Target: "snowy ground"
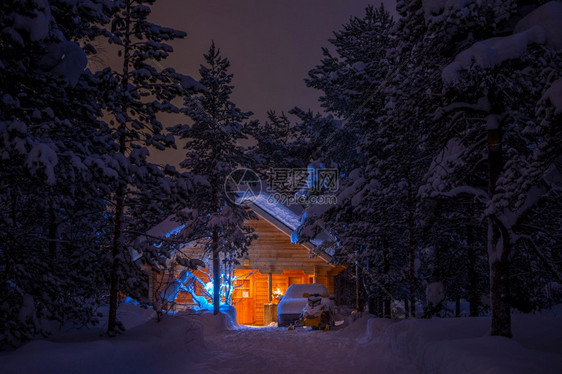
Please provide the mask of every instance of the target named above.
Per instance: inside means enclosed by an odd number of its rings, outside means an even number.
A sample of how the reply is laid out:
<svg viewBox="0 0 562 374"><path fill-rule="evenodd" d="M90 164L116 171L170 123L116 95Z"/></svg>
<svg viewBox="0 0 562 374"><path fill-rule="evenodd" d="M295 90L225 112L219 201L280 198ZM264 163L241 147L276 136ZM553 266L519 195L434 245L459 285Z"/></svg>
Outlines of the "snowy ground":
<svg viewBox="0 0 562 374"><path fill-rule="evenodd" d="M208 337L207 346L214 352L215 358L201 364L198 369L205 373L320 373L417 373L412 365L405 363L392 353L389 345L381 341L367 342L340 331L336 332L310 331L299 329L292 331L275 327L265 328L244 328Z"/></svg>
<svg viewBox="0 0 562 374"><path fill-rule="evenodd" d="M215 316L208 314L180 314L176 316L166 316L162 322L156 322L151 311L142 310L132 305L123 305L119 311L128 328L127 334L111 339L100 336L100 328L83 331L70 330L49 339L34 341L15 351L0 353L0 373L149 373L163 372L188 373L425 373L562 373L562 314L553 312L540 315L514 315L514 340L486 336L489 324L489 318L471 318L393 321L364 317L352 322L350 318L340 330L327 332L299 329L292 331L275 327L256 328L235 325L228 314Z"/></svg>

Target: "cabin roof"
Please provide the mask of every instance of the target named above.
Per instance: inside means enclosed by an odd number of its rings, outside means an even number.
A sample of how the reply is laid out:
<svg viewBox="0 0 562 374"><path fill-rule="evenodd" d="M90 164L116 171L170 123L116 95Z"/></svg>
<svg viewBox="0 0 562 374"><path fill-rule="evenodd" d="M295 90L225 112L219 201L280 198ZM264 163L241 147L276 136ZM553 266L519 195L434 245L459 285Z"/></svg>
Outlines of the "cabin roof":
<svg viewBox="0 0 562 374"><path fill-rule="evenodd" d="M242 198L237 199L237 202L243 203L260 216L289 236L292 242L296 242L296 231L301 224L301 217L304 211L303 207L297 204L287 205L283 204L272 197L270 193L262 189L258 194L246 199ZM157 225L147 231L145 236L140 237L136 240L146 241L146 236L153 238L167 238L179 233L185 226L176 214L169 216ZM324 231L311 240L301 244L309 250L311 250L330 239L330 235ZM332 253L322 251L318 256L327 262L330 262ZM133 260L136 261L142 256L133 250Z"/></svg>

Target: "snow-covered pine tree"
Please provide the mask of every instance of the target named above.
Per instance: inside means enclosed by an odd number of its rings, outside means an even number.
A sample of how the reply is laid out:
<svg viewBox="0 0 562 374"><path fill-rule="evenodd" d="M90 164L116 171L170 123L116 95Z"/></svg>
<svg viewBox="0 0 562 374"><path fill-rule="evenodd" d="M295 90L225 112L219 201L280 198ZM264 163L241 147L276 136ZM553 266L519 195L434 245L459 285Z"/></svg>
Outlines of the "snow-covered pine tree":
<svg viewBox="0 0 562 374"><path fill-rule="evenodd" d="M433 315L450 316L461 316L461 298L469 302L469 316L478 316L482 308L481 298L488 292L487 259L485 244L486 239L484 227L481 221L482 208L475 204L470 197L462 196L456 199L440 198L424 199L421 205L423 209L421 216L424 224L420 225L423 246L420 254L421 266L419 273L420 279L427 284L427 297L424 316L429 318ZM443 301L455 301L455 310L443 310L443 306L448 305ZM432 290L443 291L440 298Z"/></svg>
<svg viewBox="0 0 562 374"><path fill-rule="evenodd" d="M195 194L197 198L192 219L186 223L186 227L195 227L194 237L206 239L205 249L212 258L213 300L214 313L218 314L220 305L221 255L228 262L233 262L245 253L253 238L252 229L245 225L245 220L254 216L242 206L228 199L227 192L237 187L227 182L227 177L235 170L248 164L247 150L239 143L246 138L246 122L252 113L242 111L230 99L233 89L229 60L221 56L220 51L213 42L205 56L205 65L201 65L199 72L201 77L199 83L205 87L205 91L192 98L188 98L182 111L194 122L190 125L181 125L171 128L172 132L184 141L183 147L186 151L186 159L179 165L195 176L194 182Z"/></svg>
<svg viewBox="0 0 562 374"><path fill-rule="evenodd" d="M422 248L430 248L439 242L444 231L431 229L428 225L433 218L424 207L436 203L428 201L423 193L423 176L432 163L431 159L440 147L436 136L442 129L437 127L432 118L434 109L442 99L442 86L440 66L469 38L484 33L501 32L511 8L510 2L492 3L467 2L465 7L460 10L456 4L421 0L407 1L397 1L397 10L401 16L394 34L397 42L389 57L397 68L395 76L391 79L385 94L388 99L384 116L379 117L381 133L377 134L378 147L387 157L382 157L387 163L381 163L378 170L384 172L380 178L384 189L383 197L395 196L389 202L393 206L395 201L401 201L403 206L396 214L407 211L407 217L396 222L407 222L408 242L409 261L408 272L410 281L409 290L410 298L420 291L421 284L417 278L416 253ZM410 300L410 313L414 313L414 301ZM444 218L450 213L441 210ZM434 253L444 254L434 248Z"/></svg>
<svg viewBox="0 0 562 374"><path fill-rule="evenodd" d="M341 118L340 126L330 129L333 133L324 131L319 148L322 162L337 166L341 179L337 205L331 207L321 206L309 208L304 228L300 232L299 239L306 239L324 228L328 229L337 242L336 258L343 263L361 265L365 286L383 315L390 315L390 299L401 298L404 292L400 286L404 280L402 255L396 238L402 237L402 232L392 232L392 226L387 221L386 207L375 200L381 186L374 169L378 167L380 152L375 143L385 102L383 93L396 70L387 57L388 49L393 48L395 43L391 35L395 22L382 5L380 8L367 7L363 18L354 17L329 41L336 49L337 56L333 56L328 49L324 48L324 58L320 65L310 71L307 84L322 91L324 95L320 99L324 108L329 112ZM326 121L309 121L309 125L323 125Z"/></svg>
<svg viewBox="0 0 562 374"><path fill-rule="evenodd" d="M160 188L165 191L169 186L161 169L146 161L150 150L163 150L174 145L173 135L164 133L159 113L178 113L179 109L172 103L173 98L189 96L197 85L195 81L188 77L175 72L172 68L160 68L160 62L166 59L173 49L166 41L185 37L185 33L151 23L149 17L154 0L125 0L114 4L117 8L112 15L109 42L119 46L120 67L115 70L108 68L96 74L100 82L100 90L104 93L103 100L104 110L114 118L110 122L118 145L114 152L111 167L115 169L115 180L112 186L113 208L110 213L113 226L112 241L112 258L110 284L110 305L108 325L108 334L113 337L121 328L117 320L118 292L125 287L135 296L135 289L145 283L136 275L142 275L132 256L131 245L138 232L137 218L129 214L135 211L129 209L148 188L152 190L161 182ZM159 261L154 255L154 251L143 252L141 248L137 248L137 261L146 262ZM153 198L175 199L164 193L158 193ZM164 251L156 257L169 255Z"/></svg>
<svg viewBox="0 0 562 374"><path fill-rule="evenodd" d="M535 209L544 209L541 200L551 198L559 191L561 136L558 124L556 87L560 73L560 46L553 41L560 32L554 25L542 22L550 17L559 17L562 12L560 2L550 2L538 8L517 23L524 7L518 8L515 3L497 2L480 11L496 16L495 31L483 37L480 43L469 40L444 69L442 76L447 86L442 107L434 119L447 130L435 135L445 146L439 156L446 167L433 168L428 175L435 194L454 197L463 194L473 195L476 202L483 204L488 224L488 253L491 275L492 335L511 336L511 318L509 296L510 260L524 237L530 239L529 230L523 235L522 226L532 227L531 218ZM473 175L472 180L483 179L487 181L487 189L467 182L466 175ZM502 36L489 38L500 31ZM455 157L442 158L447 154ZM463 8L458 13L467 13Z"/></svg>
<svg viewBox="0 0 562 374"><path fill-rule="evenodd" d="M289 118L283 113L279 115L273 111L269 111L267 120L262 123L259 121L254 121L250 122L248 131L250 136L254 139L256 145L250 146L253 162L252 169L267 177L267 172L272 168L293 168L304 167L303 163L301 146L302 142L301 134L296 124L291 122Z"/></svg>
<svg viewBox="0 0 562 374"><path fill-rule="evenodd" d="M424 21L423 2L419 0L397 2L397 11L401 16L393 33L396 40L395 47L389 50L388 57L395 67L386 87L383 91L386 99L383 115L378 118L380 130L374 135L374 147L378 153L372 163L370 175L379 179L381 187L374 197L375 205L385 207L389 210L386 219L390 230L397 230L395 239L399 247L406 249L404 255L409 260L404 270L408 280L405 302L406 315L416 317L416 302L421 299L422 283L419 278L420 250L424 245L422 234L421 200L418 191L424 174L431 160L431 152L425 132L431 125L428 116L435 101L435 97L431 93L439 77L439 71L434 52L426 43L427 26Z"/></svg>
<svg viewBox="0 0 562 374"><path fill-rule="evenodd" d="M519 229L521 238L510 260L510 274L517 274L517 277L510 277L510 306L526 313L549 308L562 302L562 295L557 286L562 283L562 270L561 265L562 255L560 248L562 241L562 233L560 229L562 222L562 210L559 192L553 191L535 206Z"/></svg>
<svg viewBox="0 0 562 374"><path fill-rule="evenodd" d="M303 124L316 130L318 140L312 143L315 153L321 153L326 160L337 165L341 173L347 175L359 165L363 164L368 146L361 144L362 137L376 126L374 119L382 106L381 90L385 87L385 79L391 68L386 56L386 50L394 44L389 35L395 23L382 4L379 8L367 7L363 18L351 17L341 30L334 33L334 38L328 40L335 49L335 57L327 47L322 49L324 57L320 64L310 71L306 80L307 86L320 90L324 94L318 98L326 111L341 121L334 121L329 117L318 122L299 114ZM331 145L338 143L338 147L332 147L329 155Z"/></svg>
<svg viewBox="0 0 562 374"><path fill-rule="evenodd" d="M48 319L62 323L70 319L81 324L95 322L95 313L105 287L104 253L104 192L96 182L96 166L112 143L107 126L96 118L102 114L95 104L98 93L93 86L91 74L86 71L86 54L76 42L83 37L93 38L98 34L92 24L102 25L106 18L105 9L98 1L79 1L62 16L58 9L59 1L5 1L0 6L0 95L3 99L0 103L0 181L0 221L0 249L1 327L0 348L18 344L36 335L49 333ZM88 13L80 13L77 8L89 8ZM72 20L74 26L70 27L68 20Z"/></svg>
<svg viewBox="0 0 562 374"><path fill-rule="evenodd" d="M410 140L398 145L399 149L404 144L418 144L415 159L399 161L397 165L408 165L407 170L416 170L409 179L414 186L409 195L415 199L411 202L413 225L409 225L410 234L414 233L420 250L418 257L426 274L416 274L415 264L412 260L415 251L411 239L408 245L410 254L409 275L412 281L416 275L426 278L417 280L420 287L425 283L427 289L446 284L446 296L453 296L458 302L460 291L464 292L462 282L469 280L467 287L471 296L471 313L476 314L478 310L478 290L482 287L476 272L480 262L477 254L481 253L475 245L479 236L473 233L471 228L477 229L477 219L470 203L463 200L451 202L429 198L423 192L423 174L436 163L430 160L441 146L438 134L443 129L436 127L432 118L434 109L442 100L442 83L440 77L440 68L471 35L492 32L502 25L502 11L509 10L509 3L496 13L488 11L488 4L471 2L462 10L453 5L442 2L420 1L400 1L397 5L401 18L396 34L398 48L391 53L400 63L400 68L390 93L389 116L382 120L395 126L395 115L404 123L397 128L409 128L406 132L411 135L417 133ZM447 271L451 266L451 260L460 256L468 258L467 268L453 274ZM459 230L453 225L463 220L466 226ZM434 308L428 307L426 316L430 315ZM403 147L401 152L391 151L392 155L403 153ZM427 300L427 304L435 304L435 300ZM414 289L410 283L410 294ZM467 275L465 280L460 274Z"/></svg>
<svg viewBox="0 0 562 374"><path fill-rule="evenodd" d="M334 57L328 48L321 49L324 57L319 65L312 69L308 74L307 85L322 91L323 95L319 99L325 109L343 119L351 126L367 125L364 117L370 112L380 98L377 94L384 85L384 78L389 71L389 62L386 55L387 49L392 47L394 43L389 36L394 26L394 21L382 3L379 8L368 6L363 17L351 17L347 23L342 26L342 30L334 32L334 38L328 40L338 54Z"/></svg>

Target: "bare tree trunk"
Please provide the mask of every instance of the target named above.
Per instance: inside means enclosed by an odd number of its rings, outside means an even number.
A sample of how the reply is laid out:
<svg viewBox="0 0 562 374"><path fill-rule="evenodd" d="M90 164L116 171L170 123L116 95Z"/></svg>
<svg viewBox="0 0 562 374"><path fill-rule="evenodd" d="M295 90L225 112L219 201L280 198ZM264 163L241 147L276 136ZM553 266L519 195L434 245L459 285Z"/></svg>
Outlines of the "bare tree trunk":
<svg viewBox="0 0 562 374"><path fill-rule="evenodd" d="M506 229L494 215L488 217L488 255L490 266L490 287L492 320L491 327L491 335L511 337L511 310L509 302L509 291L508 287L509 267L508 257L510 249L510 243L509 234ZM488 129L488 162L489 184L489 195L491 200L494 197L498 178L503 166L501 144L502 142L500 128Z"/></svg>
<svg viewBox="0 0 562 374"><path fill-rule="evenodd" d="M233 268L232 270L233 265L230 259L225 258L224 265L224 283L225 287L224 298L224 303L227 305L232 305L232 295L234 284L234 279Z"/></svg>
<svg viewBox="0 0 562 374"><path fill-rule="evenodd" d="M219 233L217 228L213 227L211 236L212 244L212 261L213 283L213 312L215 316L220 312L220 305L221 297L220 293L221 279L220 263L219 244ZM219 209L218 185L217 179L214 177L211 179L213 204L212 209L213 213L218 213ZM212 151L216 154L216 149ZM215 120L213 116L213 121Z"/></svg>
<svg viewBox="0 0 562 374"><path fill-rule="evenodd" d="M385 276L387 280L384 287L388 289L388 276L390 272L389 250L387 245L386 240L380 240L380 244L383 248L383 269ZM382 317L387 318L391 318L391 300L389 295L385 294L381 295L382 307Z"/></svg>
<svg viewBox="0 0 562 374"><path fill-rule="evenodd" d="M461 307L460 298L461 300L460 295L457 295L455 302L455 317L460 317L461 311L460 305Z"/></svg>
<svg viewBox="0 0 562 374"><path fill-rule="evenodd" d="M378 296L374 298L373 303L374 304L373 311L376 316L380 318L384 317L383 316L383 304L382 297L380 296Z"/></svg>
<svg viewBox="0 0 562 374"><path fill-rule="evenodd" d="M49 241L48 246L49 250L49 254L52 260L55 260L57 253L57 244L58 236L57 238L58 225L56 221L56 215L54 207L50 207L49 214L49 218L48 237Z"/></svg>
<svg viewBox="0 0 562 374"><path fill-rule="evenodd" d="M408 219L409 243L409 267L410 299L410 317L415 318L416 314L415 307L416 303L415 292L416 287L415 270L415 257L414 234L414 215L413 198L413 194L411 182L408 182L408 200L409 204Z"/></svg>
<svg viewBox="0 0 562 374"><path fill-rule="evenodd" d="M474 238L473 227L469 225L467 233L468 267L468 290L469 312L470 317L476 317L479 315L479 311L480 297L478 289L478 275L476 269L476 256L474 242Z"/></svg>
<svg viewBox="0 0 562 374"><path fill-rule="evenodd" d="M216 229L214 229L212 235L212 256L213 278L213 312L216 316L220 311L220 262L218 248L218 233Z"/></svg>
<svg viewBox="0 0 562 374"><path fill-rule="evenodd" d="M491 306L492 310L491 335L498 336L512 337L511 328L511 308L508 300L509 290L508 283L509 265L507 261L499 260L501 261L496 261L491 264Z"/></svg>
<svg viewBox="0 0 562 374"><path fill-rule="evenodd" d="M391 318L391 302L390 298L386 297L385 296L384 303L384 318Z"/></svg>
<svg viewBox="0 0 562 374"><path fill-rule="evenodd" d="M357 258L356 263L356 282L355 287L356 295L356 310L359 312L363 311L362 302L361 304L360 285L360 272L359 261Z"/></svg>
<svg viewBox="0 0 562 374"><path fill-rule="evenodd" d="M114 337L117 333L117 319L116 315L118 306L119 276L120 257L122 237L123 199L124 200L124 186L119 186L116 193L115 223L113 236L112 255L112 262L110 276L110 285L109 306L108 325L107 334Z"/></svg>
<svg viewBox="0 0 562 374"><path fill-rule="evenodd" d="M116 190L115 201L116 199L114 222L114 227L112 249L112 262L110 276L110 291L109 304L108 327L107 334L114 337L117 333L117 319L116 315L118 306L119 276L120 258L122 246L122 235L124 208L125 185L119 184ZM121 90L127 93L129 81L130 41L130 21L131 3L127 0L125 24L126 28L123 40L123 74L121 82ZM120 133L119 138L119 152L124 156L126 152L126 137L125 133L126 127L126 123L121 123L119 126ZM125 112L128 108L124 103L121 110Z"/></svg>

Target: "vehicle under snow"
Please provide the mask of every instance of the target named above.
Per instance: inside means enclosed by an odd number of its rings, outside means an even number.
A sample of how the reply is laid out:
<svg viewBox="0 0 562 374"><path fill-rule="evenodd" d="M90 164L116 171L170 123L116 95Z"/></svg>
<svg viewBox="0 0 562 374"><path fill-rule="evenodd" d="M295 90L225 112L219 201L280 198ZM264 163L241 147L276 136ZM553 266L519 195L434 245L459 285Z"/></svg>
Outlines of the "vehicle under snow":
<svg viewBox="0 0 562 374"><path fill-rule="evenodd" d="M314 294L323 295L330 294L324 285L316 283L310 284L296 284L289 287L278 305L278 326L288 326L299 320L304 309L307 304L308 298L303 296L305 293L310 295ZM335 309L333 301L327 297L322 297L322 303L329 304L329 309L333 310Z"/></svg>

